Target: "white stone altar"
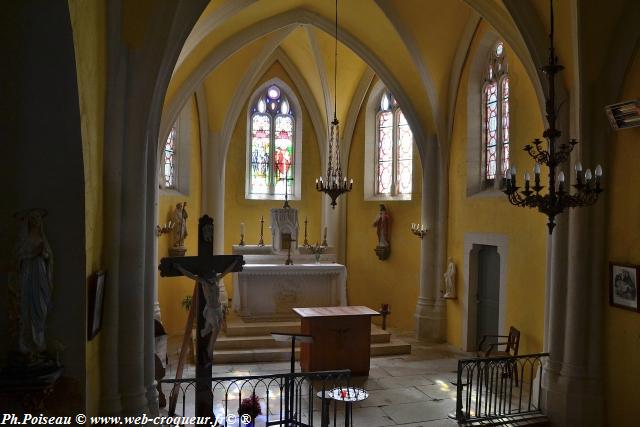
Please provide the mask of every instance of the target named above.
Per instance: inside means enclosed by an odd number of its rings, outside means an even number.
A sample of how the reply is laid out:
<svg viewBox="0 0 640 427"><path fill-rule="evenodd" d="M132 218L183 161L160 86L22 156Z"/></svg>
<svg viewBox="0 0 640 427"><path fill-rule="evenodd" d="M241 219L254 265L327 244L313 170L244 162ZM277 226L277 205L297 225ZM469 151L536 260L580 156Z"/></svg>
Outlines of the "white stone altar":
<svg viewBox="0 0 640 427"><path fill-rule="evenodd" d="M300 264L294 265L272 264L245 264L243 271L234 274L233 285L233 308L244 321L272 321L293 320L298 318L292 310L295 307L306 307L341 306L347 305L346 279L346 266L338 264Z"/></svg>
<svg viewBox="0 0 640 427"><path fill-rule="evenodd" d="M232 255L243 255L245 263L242 272L233 274L233 292L232 307L244 321L264 321L297 320L296 314L291 310L295 307L315 307L347 305L346 279L346 269L344 265L336 264L336 252L334 247L326 246L317 263L311 248L297 243L300 238L297 209L290 207L271 209L271 223L272 245L232 245ZM284 265L289 255L294 265Z"/></svg>

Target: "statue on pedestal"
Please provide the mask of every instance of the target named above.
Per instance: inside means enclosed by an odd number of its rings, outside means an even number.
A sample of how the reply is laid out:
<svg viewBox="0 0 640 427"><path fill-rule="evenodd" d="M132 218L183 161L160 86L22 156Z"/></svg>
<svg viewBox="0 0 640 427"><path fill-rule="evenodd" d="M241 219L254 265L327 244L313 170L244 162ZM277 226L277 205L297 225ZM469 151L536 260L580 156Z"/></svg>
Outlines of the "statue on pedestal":
<svg viewBox="0 0 640 427"><path fill-rule="evenodd" d="M170 256L184 256L186 252L186 249L184 245L184 241L188 234L187 229L187 221L188 215L186 209L187 201L182 203L177 203L176 208L172 215L172 221L174 225L173 231L174 237L174 241L173 246L169 249Z"/></svg>
<svg viewBox="0 0 640 427"><path fill-rule="evenodd" d="M390 239L391 217L383 204L380 204L380 209L378 218L374 221L373 226L377 228L378 243L375 249L376 254L380 260L384 260L388 258L390 254Z"/></svg>
<svg viewBox="0 0 640 427"><path fill-rule="evenodd" d="M447 271L444 273L445 291L443 298L448 299L455 299L456 297L455 281L456 269L455 263L454 263L452 258L448 258L448 264Z"/></svg>
<svg viewBox="0 0 640 427"><path fill-rule="evenodd" d="M34 381L36 378L45 382L53 382L61 374L61 368L55 360L47 354L47 341L46 337L47 319L52 308L53 292L53 254L44 230L43 218L47 212L43 209L31 209L14 214L20 222L18 237L13 253L13 268L9 278L11 331L13 338L13 348L9 356L9 364L12 374L20 377L23 382Z"/></svg>

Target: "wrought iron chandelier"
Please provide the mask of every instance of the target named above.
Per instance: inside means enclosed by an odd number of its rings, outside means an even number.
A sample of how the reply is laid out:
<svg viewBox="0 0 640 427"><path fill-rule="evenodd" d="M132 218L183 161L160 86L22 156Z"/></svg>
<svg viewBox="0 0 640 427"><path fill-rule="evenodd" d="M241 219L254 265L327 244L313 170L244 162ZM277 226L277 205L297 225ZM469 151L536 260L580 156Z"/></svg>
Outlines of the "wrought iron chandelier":
<svg viewBox="0 0 640 427"><path fill-rule="evenodd" d="M546 116L549 128L543 132L543 137L547 139L547 149L542 148L542 141L536 137L532 144L525 145L524 150L535 160L534 173L534 185L530 186L530 175L528 171L524 174L525 187L522 191L516 184L516 167L512 166L509 170L505 172L503 192L507 195L511 204L521 207L536 208L548 217L548 230L551 235L555 225L555 217L569 208L589 206L594 204L603 190L601 186L602 168L599 164L595 169L594 174L588 168L584 173L580 162L575 163L576 182L573 186L576 191L572 194L570 189L565 184L565 176L563 171L555 172L562 164L569 161L571 152L579 141L572 139L556 148L556 141L562 134L556 127L555 82L555 75L565 67L558 63L554 48L554 27L553 0L550 0L550 34L549 63L541 68L547 79L549 93L546 103ZM539 194L545 187L540 185L541 164L549 168L548 194Z"/></svg>
<svg viewBox="0 0 640 427"><path fill-rule="evenodd" d="M316 187L317 191L326 193L331 199L331 206L335 210L336 200L341 194L351 191L353 184L353 180L343 176L340 159L339 136L339 122L337 118L337 54L338 32L338 0L335 0L335 36L334 59L334 116L330 126L328 146L328 163L326 177L320 176L316 181Z"/></svg>

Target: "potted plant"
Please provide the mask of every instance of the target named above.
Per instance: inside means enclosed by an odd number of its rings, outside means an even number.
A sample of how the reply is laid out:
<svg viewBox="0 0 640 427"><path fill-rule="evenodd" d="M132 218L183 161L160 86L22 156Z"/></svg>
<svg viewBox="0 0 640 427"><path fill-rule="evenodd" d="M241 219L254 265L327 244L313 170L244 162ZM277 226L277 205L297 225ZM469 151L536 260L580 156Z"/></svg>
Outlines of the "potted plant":
<svg viewBox="0 0 640 427"><path fill-rule="evenodd" d="M246 398L241 401L238 413L242 420L242 415L248 415L250 421L246 426L253 426L257 416L262 414L259 399L253 392L251 396Z"/></svg>

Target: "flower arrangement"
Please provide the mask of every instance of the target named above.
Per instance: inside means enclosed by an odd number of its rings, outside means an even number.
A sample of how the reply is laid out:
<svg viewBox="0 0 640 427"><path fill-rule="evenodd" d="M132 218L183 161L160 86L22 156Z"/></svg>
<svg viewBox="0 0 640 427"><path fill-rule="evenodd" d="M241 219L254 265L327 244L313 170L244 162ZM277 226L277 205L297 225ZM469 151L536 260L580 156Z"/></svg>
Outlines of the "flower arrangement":
<svg viewBox="0 0 640 427"><path fill-rule="evenodd" d="M250 416L251 420L255 420L257 416L262 414L259 399L253 392L249 398L242 399L238 412L239 416L246 414Z"/></svg>
<svg viewBox="0 0 640 427"><path fill-rule="evenodd" d="M309 249L314 255L316 264L320 264L320 258L321 254L325 252L326 248L326 246L319 245L317 241L316 244L312 246L310 244Z"/></svg>
<svg viewBox="0 0 640 427"><path fill-rule="evenodd" d="M325 252L326 248L326 246L322 246L318 244L318 242L315 243L317 244L309 246L310 251L315 255L323 254Z"/></svg>

